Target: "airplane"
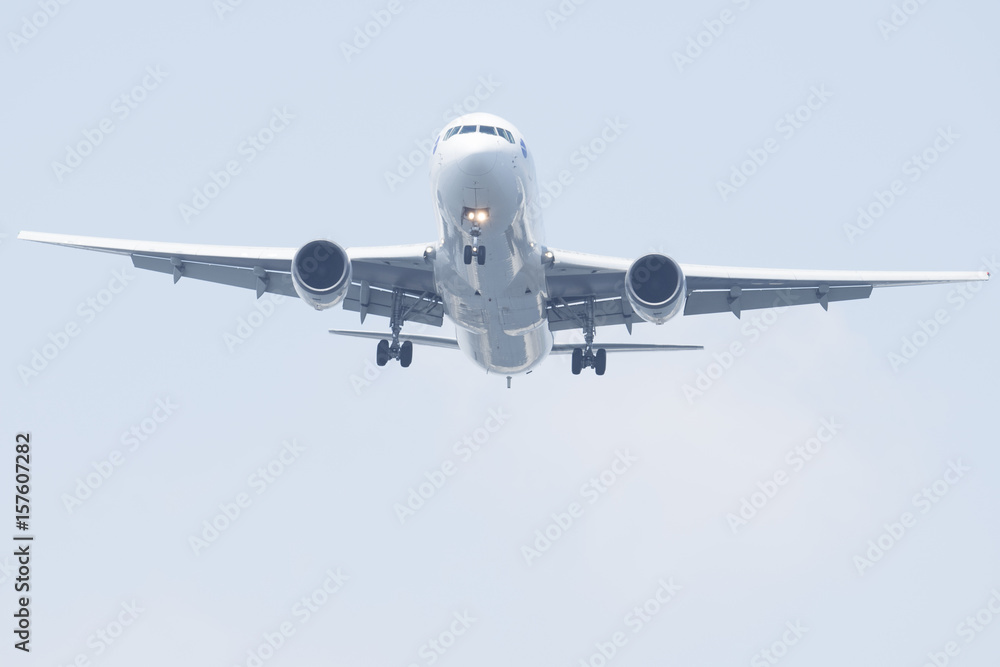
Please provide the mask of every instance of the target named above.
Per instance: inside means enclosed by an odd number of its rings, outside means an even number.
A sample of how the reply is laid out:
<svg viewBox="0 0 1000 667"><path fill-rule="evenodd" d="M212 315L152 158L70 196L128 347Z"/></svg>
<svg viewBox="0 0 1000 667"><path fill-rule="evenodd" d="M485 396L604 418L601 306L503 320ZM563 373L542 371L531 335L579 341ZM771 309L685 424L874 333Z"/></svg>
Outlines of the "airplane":
<svg viewBox="0 0 1000 667"><path fill-rule="evenodd" d="M605 374L608 353L656 351L703 350L702 346L613 342L595 346L596 328L623 324L631 335L633 323L646 322L660 325L681 313L688 315L731 312L738 318L746 310L817 303L826 310L831 302L868 298L877 287L989 280L988 271L834 271L748 268L683 264L657 251L631 260L551 248L545 244L534 161L525 138L512 123L489 113L471 113L453 120L438 134L430 155L430 180L439 233L438 241L420 244L345 249L333 241L318 238L300 247L245 247L137 241L22 231L20 239L131 256L134 267L171 274L175 283L185 277L256 290L257 299L267 292L300 298L318 311L341 305L349 311L388 318L389 334L366 330L332 329L331 334L377 339L376 362L380 367L395 359L403 368L411 365L414 344L459 349L486 372L507 376L532 372L551 354L569 354L573 375L592 367L598 376ZM401 333L407 322L441 327L446 316L456 325L456 338ZM554 342L553 332L575 329L582 332L583 344Z"/></svg>

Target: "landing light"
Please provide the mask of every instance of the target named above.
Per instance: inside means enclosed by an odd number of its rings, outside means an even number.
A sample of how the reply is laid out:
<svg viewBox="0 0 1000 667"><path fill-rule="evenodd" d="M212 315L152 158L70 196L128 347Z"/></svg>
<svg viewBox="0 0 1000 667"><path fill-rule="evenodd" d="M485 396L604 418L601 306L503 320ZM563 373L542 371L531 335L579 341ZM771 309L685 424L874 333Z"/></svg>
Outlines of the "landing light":
<svg viewBox="0 0 1000 667"><path fill-rule="evenodd" d="M489 221L489 208L477 208L463 207L462 218L470 221L477 225Z"/></svg>

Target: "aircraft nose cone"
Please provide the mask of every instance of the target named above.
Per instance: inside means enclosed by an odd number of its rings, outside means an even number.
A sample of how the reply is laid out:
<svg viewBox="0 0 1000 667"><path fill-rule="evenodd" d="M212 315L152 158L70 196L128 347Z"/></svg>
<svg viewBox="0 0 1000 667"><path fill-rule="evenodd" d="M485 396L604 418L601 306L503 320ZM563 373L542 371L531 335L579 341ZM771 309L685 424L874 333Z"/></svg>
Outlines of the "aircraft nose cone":
<svg viewBox="0 0 1000 667"><path fill-rule="evenodd" d="M462 159L459 164L459 168L466 174L474 176L481 176L490 172L494 167L497 161L498 155L497 150L485 150L483 151L474 153Z"/></svg>

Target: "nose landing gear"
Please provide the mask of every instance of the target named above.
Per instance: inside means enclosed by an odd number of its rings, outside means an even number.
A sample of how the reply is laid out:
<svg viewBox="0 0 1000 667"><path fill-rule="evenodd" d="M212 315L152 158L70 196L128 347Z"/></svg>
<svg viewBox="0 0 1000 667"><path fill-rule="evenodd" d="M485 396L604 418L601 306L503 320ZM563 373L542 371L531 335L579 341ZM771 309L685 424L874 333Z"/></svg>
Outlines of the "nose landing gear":
<svg viewBox="0 0 1000 667"><path fill-rule="evenodd" d="M479 265L484 265L486 260L486 250L485 246L479 245L479 237L481 234L481 230L477 225L472 227L471 232L473 239L473 244L464 246L464 263L469 266L472 262L472 258L475 257Z"/></svg>
<svg viewBox="0 0 1000 667"><path fill-rule="evenodd" d="M486 247L482 245L466 245L464 249L464 263L469 266L472 262L472 259L475 255L478 265L484 265L486 260Z"/></svg>

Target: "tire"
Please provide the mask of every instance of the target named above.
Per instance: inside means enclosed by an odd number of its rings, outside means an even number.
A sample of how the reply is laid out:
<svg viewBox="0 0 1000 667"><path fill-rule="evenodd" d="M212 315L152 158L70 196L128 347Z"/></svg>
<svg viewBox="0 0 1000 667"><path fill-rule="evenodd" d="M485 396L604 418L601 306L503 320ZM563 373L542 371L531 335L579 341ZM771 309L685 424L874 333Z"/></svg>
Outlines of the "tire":
<svg viewBox="0 0 1000 667"><path fill-rule="evenodd" d="M404 368L409 367L412 361L413 345L411 341L404 341L401 346L399 357L400 365Z"/></svg>
<svg viewBox="0 0 1000 667"><path fill-rule="evenodd" d="M484 265L486 260L486 253L485 246L479 245L477 251L477 260L479 265Z"/></svg>
<svg viewBox="0 0 1000 667"><path fill-rule="evenodd" d="M466 245L464 249L464 263L469 266L472 262L472 248L470 245Z"/></svg>
<svg viewBox="0 0 1000 667"><path fill-rule="evenodd" d="M602 348L597 350L595 358L595 362L594 366L596 375L600 376L604 375L606 368L606 350Z"/></svg>
<svg viewBox="0 0 1000 667"><path fill-rule="evenodd" d="M383 339L379 341L377 347L376 360L377 366L385 366L389 359L389 342Z"/></svg>
<svg viewBox="0 0 1000 667"><path fill-rule="evenodd" d="M574 348L571 360L571 370L574 375L579 375L581 372L583 364L583 351L579 348Z"/></svg>

